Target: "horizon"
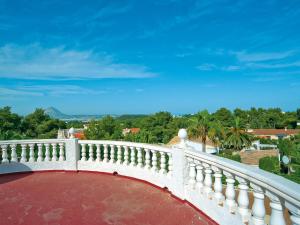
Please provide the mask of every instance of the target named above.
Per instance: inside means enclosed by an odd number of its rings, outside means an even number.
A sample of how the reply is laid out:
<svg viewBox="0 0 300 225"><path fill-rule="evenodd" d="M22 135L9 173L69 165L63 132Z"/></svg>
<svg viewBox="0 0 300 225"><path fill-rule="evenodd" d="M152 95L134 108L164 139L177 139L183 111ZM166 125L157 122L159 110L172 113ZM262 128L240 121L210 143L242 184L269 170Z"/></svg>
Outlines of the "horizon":
<svg viewBox="0 0 300 225"><path fill-rule="evenodd" d="M237 2L228 0L198 1L169 0L165 1L93 1L88 4L81 1L20 1L16 2L0 0L0 107L10 106L14 112L25 115L39 108L55 107L65 114L75 115L84 114L116 114L149 114L161 111L166 111L176 114L195 113L203 109L212 112L223 106L231 110L236 108L247 109L253 108L280 108L284 111L293 111L300 107L300 43L300 1L283 2L279 0L266 2L250 1Z"/></svg>

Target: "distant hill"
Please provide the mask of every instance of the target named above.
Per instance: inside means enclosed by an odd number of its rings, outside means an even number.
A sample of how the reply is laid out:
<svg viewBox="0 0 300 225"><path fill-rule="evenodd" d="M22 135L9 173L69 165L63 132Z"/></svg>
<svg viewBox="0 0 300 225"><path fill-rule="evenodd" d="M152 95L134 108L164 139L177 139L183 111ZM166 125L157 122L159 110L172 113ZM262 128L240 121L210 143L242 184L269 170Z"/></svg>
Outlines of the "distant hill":
<svg viewBox="0 0 300 225"><path fill-rule="evenodd" d="M68 115L61 112L57 109L53 107L48 107L50 108L45 109L45 113L49 115L52 118L58 119L66 121L78 120L81 121L88 121L94 119L99 119L103 117L105 115Z"/></svg>
<svg viewBox="0 0 300 225"><path fill-rule="evenodd" d="M46 109L45 112L47 114L52 118L61 119L66 119L70 118L70 116L65 114L61 112L57 109L53 107L50 107Z"/></svg>

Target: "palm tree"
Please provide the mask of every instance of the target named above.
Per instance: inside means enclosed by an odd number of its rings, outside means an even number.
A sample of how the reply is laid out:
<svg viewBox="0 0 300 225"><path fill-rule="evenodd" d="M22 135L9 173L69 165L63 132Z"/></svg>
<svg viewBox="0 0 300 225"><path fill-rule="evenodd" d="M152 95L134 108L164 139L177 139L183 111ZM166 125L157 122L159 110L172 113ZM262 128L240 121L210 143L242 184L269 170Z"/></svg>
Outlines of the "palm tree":
<svg viewBox="0 0 300 225"><path fill-rule="evenodd" d="M241 128L240 124L240 120L239 117L236 117L234 122L234 126L233 127L229 129L228 133L227 133L225 142L226 146L234 150L240 151L241 150L245 147L249 147L251 144L251 137L248 133L247 134L245 129Z"/></svg>
<svg viewBox="0 0 300 225"><path fill-rule="evenodd" d="M210 124L210 128L208 132L208 137L217 148L218 146L218 150L224 143L224 141L226 137L226 133L225 129L222 125L220 121L216 121L211 123Z"/></svg>
<svg viewBox="0 0 300 225"><path fill-rule="evenodd" d="M207 138L209 131L211 122L210 119L210 115L207 110L205 110L196 114L196 117L192 119L192 124L189 130L189 136L193 137L200 138L202 143L202 151L205 152L206 150L206 144Z"/></svg>

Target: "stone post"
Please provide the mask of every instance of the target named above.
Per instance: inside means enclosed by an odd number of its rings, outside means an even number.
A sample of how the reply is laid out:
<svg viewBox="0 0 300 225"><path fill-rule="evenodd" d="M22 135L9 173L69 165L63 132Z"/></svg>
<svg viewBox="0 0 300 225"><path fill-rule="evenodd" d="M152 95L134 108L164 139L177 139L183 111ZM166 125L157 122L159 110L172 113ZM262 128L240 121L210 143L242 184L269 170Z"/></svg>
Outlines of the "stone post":
<svg viewBox="0 0 300 225"><path fill-rule="evenodd" d="M78 139L74 138L74 136L74 135L72 132L72 127L69 132L70 133L70 137L73 137L73 138L67 139L65 142L65 147L66 161L66 165L65 170L76 171L78 170L77 165L77 163L79 159L80 153L79 148Z"/></svg>
<svg viewBox="0 0 300 225"><path fill-rule="evenodd" d="M180 137L181 141L179 145L173 146L172 151L172 165L173 163L172 172L172 188L170 188L172 193L176 196L184 200L185 199L185 195L184 186L188 179L189 170L188 163L185 156L185 151L187 147L186 143L187 137L187 133L185 129L180 129L178 135Z"/></svg>

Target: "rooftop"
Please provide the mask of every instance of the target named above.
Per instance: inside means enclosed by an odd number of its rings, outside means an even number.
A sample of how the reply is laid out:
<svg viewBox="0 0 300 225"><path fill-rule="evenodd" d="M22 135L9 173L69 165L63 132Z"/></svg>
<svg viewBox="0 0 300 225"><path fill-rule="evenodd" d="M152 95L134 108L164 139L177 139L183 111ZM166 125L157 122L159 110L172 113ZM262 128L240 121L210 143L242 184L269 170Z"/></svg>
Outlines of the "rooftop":
<svg viewBox="0 0 300 225"><path fill-rule="evenodd" d="M4 175L0 176L0 212L1 224L86 224L90 225L109 224L128 224L132 225L137 224L163 224L165 225L184 224L207 225L216 224L211 221L203 214L188 204L173 197L170 193L146 183L118 176L114 176L100 173L95 173L81 172L77 173L71 172L46 172L42 173L32 173Z"/></svg>

